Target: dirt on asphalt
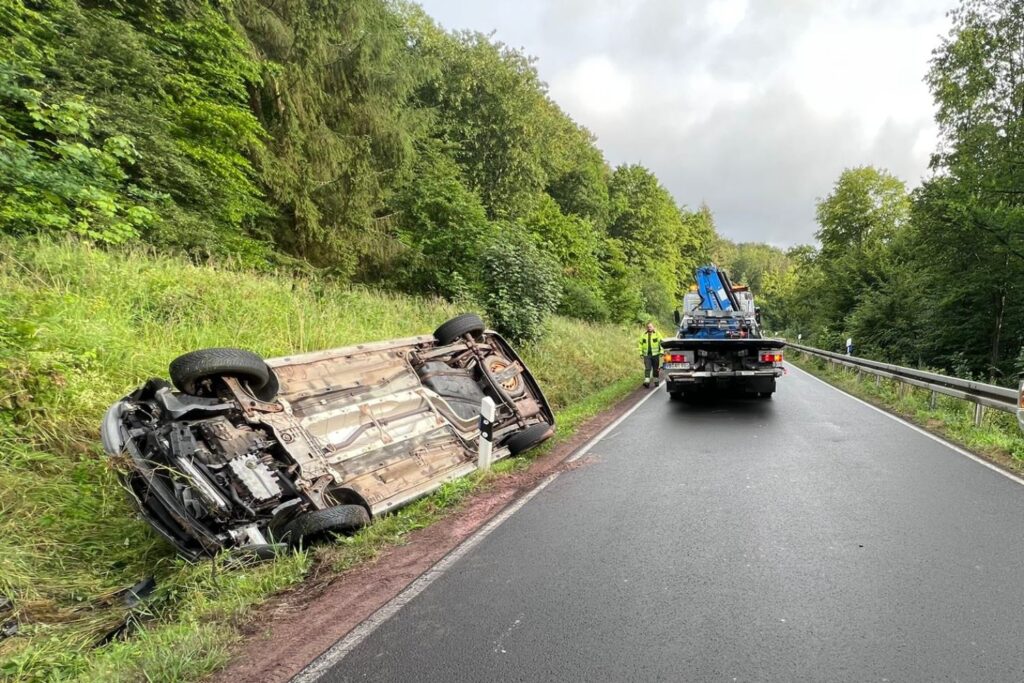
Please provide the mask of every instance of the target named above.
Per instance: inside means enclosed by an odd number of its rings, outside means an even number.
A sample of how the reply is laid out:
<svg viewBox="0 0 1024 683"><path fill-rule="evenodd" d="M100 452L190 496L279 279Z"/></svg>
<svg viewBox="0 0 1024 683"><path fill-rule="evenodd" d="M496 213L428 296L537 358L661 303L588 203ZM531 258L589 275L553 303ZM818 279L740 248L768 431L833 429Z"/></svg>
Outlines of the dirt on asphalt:
<svg viewBox="0 0 1024 683"><path fill-rule="evenodd" d="M439 522L409 534L404 544L386 549L373 560L341 573L317 573L297 587L269 600L243 629L244 641L236 650L229 664L211 679L218 683L255 683L288 681L312 661L395 596L514 500L525 494L553 472L581 466L586 459L567 464L566 459L645 396L649 391L638 389L607 411L587 421L569 438L534 460L526 469L497 478L484 489L472 494L461 506Z"/></svg>

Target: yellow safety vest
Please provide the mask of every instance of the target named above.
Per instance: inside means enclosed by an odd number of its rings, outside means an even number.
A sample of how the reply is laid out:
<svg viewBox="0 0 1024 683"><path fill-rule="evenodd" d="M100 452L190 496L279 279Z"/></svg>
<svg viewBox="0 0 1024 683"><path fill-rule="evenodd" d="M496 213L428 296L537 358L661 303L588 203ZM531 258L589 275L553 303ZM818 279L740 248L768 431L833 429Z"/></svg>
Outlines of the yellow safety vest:
<svg viewBox="0 0 1024 683"><path fill-rule="evenodd" d="M638 344L641 355L660 355L661 351L661 338L657 331L651 332L644 331L641 336Z"/></svg>

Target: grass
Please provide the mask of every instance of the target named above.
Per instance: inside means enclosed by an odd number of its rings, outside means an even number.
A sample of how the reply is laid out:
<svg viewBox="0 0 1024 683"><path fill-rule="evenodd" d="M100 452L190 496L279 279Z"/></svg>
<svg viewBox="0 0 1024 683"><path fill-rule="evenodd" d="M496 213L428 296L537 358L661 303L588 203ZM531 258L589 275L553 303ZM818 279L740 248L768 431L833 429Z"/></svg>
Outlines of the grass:
<svg viewBox="0 0 1024 683"><path fill-rule="evenodd" d="M860 378L855 371L831 365L822 360L794 352L786 360L850 393L889 410L928 429L1019 472L1024 471L1024 436L1018 426L1015 415L986 409L981 426L974 425L974 403L938 394L934 409L930 405L930 391L905 385L901 393L897 381L882 378L876 383L875 377L866 373Z"/></svg>
<svg viewBox="0 0 1024 683"><path fill-rule="evenodd" d="M0 615L0 623L13 619L19 623L18 635L0 641L0 677L15 680L181 681L201 678L224 664L248 614L270 596L303 580L312 571L340 571L377 556L381 549L440 518L489 480L525 466L523 458L500 462L491 473L469 476L337 543L254 565L228 554L200 564L183 563L143 522L136 520L99 444L98 425L104 409L150 376L166 376L167 362L184 351L209 346L240 346L269 356L428 332L460 311L445 301L335 286L314 280L244 272L142 252L98 250L78 243L0 239L0 473L0 594L12 600L15 611ZM640 377L630 328L592 325L555 318L542 340L519 349L557 412L559 439L636 387ZM151 574L157 577L158 593L141 608L123 607L116 592ZM97 647L97 640L127 617L133 626L130 637Z"/></svg>

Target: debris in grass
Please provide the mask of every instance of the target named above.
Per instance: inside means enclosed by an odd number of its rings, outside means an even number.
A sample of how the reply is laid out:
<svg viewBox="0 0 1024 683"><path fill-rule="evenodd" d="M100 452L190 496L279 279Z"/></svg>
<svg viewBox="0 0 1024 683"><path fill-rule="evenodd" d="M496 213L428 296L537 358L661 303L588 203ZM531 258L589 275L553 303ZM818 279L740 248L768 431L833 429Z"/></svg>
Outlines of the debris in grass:
<svg viewBox="0 0 1024 683"><path fill-rule="evenodd" d="M10 620L0 625L0 640L6 639L15 635L18 633L19 627L17 620Z"/></svg>
<svg viewBox="0 0 1024 683"><path fill-rule="evenodd" d="M156 581L154 577L150 576L140 581L134 585L119 592L118 596L126 607L131 608L135 607L152 595L156 587Z"/></svg>

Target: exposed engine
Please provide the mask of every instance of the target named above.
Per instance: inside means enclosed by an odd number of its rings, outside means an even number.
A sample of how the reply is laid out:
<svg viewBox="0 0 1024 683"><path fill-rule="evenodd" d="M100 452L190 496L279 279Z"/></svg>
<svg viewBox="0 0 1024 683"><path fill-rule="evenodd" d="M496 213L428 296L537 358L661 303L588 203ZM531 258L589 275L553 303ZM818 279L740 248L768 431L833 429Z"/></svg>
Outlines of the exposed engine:
<svg viewBox="0 0 1024 683"><path fill-rule="evenodd" d="M227 539L236 537L239 526L264 525L280 508L298 503L301 495L289 478L281 473L288 465L277 458L277 442L261 429L246 424L234 404L213 399L176 395L165 386L148 385L131 397L120 417L129 428L128 434L138 434L134 441L138 455L148 466L136 470L150 472L149 489L159 480L163 485L161 489L176 500L181 510Z"/></svg>

